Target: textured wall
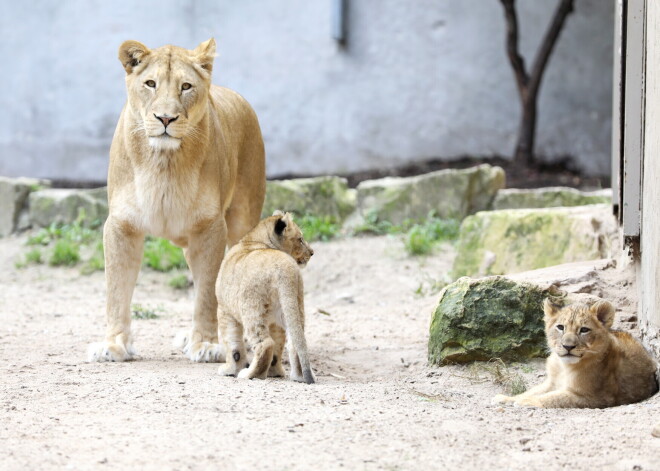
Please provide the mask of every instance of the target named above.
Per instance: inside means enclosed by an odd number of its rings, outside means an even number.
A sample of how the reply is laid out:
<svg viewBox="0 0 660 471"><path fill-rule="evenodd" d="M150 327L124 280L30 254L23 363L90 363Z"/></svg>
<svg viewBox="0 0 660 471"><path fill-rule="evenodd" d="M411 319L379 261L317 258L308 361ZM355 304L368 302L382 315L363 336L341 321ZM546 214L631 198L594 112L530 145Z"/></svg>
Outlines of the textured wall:
<svg viewBox="0 0 660 471"><path fill-rule="evenodd" d="M220 0L158 1L36 0L28 2L0 0L0 50L5 78L0 119L0 174L102 180L106 173L108 148L124 98L123 70L115 56L119 44L126 39L137 39L152 47L168 43L191 47L213 35L219 43L213 82L235 88L253 104L260 118L267 147L269 176L287 173L331 173L386 166L435 157L451 158L466 155L510 154L514 146L519 109L513 76L504 52L504 20L499 0L349 0L348 45L340 49L330 36L330 0ZM537 151L550 158L574 154L584 170L592 174L609 173L613 1L578 0L551 60L541 94ZM519 0L523 50L528 56L535 50L556 2L547 0Z"/></svg>

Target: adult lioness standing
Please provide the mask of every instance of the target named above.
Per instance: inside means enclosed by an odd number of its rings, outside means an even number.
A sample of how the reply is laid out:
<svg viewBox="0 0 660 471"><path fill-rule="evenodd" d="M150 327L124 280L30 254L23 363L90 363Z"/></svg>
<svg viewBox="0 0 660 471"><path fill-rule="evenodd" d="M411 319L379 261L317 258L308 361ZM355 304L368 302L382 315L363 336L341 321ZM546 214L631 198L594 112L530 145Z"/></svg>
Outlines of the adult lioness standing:
<svg viewBox="0 0 660 471"><path fill-rule="evenodd" d="M130 302L141 262L144 236L148 234L169 239L184 249L187 262L192 272L196 295L192 328L183 341L184 352L194 361L224 361L224 352L218 341L214 286L227 243L232 246L259 221L265 193L265 163L263 142L257 118L249 104L236 92L210 84L216 42L211 38L192 51L170 45L151 50L137 41L126 41L119 47L119 58L126 71L127 102L120 116L111 147L108 180L109 215L104 228L105 265L107 292L107 328L105 342L89 345L89 361L122 361L131 359L134 352L132 344Z"/></svg>

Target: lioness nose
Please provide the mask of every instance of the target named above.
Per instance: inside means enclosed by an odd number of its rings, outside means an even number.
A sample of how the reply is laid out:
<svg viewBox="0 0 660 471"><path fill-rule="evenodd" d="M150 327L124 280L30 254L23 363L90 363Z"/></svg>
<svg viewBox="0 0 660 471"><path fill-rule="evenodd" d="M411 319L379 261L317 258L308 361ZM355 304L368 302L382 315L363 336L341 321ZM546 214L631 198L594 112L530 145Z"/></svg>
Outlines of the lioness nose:
<svg viewBox="0 0 660 471"><path fill-rule="evenodd" d="M178 116L174 117L163 115L164 116L159 116L154 114L154 115L158 120L162 122L165 127L166 127L172 122L178 119Z"/></svg>
<svg viewBox="0 0 660 471"><path fill-rule="evenodd" d="M574 346L576 345L562 345L563 347L564 348L569 352L576 347Z"/></svg>

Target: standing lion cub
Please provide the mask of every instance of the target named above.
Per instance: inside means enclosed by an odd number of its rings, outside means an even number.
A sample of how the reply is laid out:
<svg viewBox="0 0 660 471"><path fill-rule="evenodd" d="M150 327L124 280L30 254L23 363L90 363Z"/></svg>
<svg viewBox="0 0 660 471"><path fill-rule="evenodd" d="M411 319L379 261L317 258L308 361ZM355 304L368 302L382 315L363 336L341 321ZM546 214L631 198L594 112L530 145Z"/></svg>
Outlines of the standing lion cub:
<svg viewBox="0 0 660 471"><path fill-rule="evenodd" d="M291 368L290 379L313 384L315 379L310 365L304 333L304 312L303 283L300 268L305 266L314 252L304 239L300 229L293 221L290 214L277 211L272 216L261 221L228 252L221 266L216 285L216 292L218 303L218 322L226 353L226 364L220 367L219 373L250 379L255 378L264 379L268 376L284 376L284 370L281 364L285 338L288 337L288 352ZM254 356L249 366L244 341L244 335L252 349Z"/></svg>
<svg viewBox="0 0 660 471"><path fill-rule="evenodd" d="M497 395L493 402L512 402L517 405L551 408L601 408L633 403L646 399L658 391L655 375L656 366L641 344L626 332L611 331L615 310L609 302L600 301L590 306L583 304L573 304L562 308L554 305L547 298L544 303L546 338L552 353L546 363L547 379L541 384L519 395L512 397Z"/></svg>

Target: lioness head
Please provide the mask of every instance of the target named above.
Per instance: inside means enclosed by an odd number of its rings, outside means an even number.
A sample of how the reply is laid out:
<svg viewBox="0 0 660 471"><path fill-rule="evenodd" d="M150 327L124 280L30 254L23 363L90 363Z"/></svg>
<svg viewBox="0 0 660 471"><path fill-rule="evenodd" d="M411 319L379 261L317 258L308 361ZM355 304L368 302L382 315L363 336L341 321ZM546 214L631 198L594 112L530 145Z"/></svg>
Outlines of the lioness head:
<svg viewBox="0 0 660 471"><path fill-rule="evenodd" d="M294 221L289 213L284 213L280 211L275 211L272 217L269 218L274 236L274 240L280 249L290 254L296 261L300 267L305 267L314 252L307 242L306 242L300 229Z"/></svg>
<svg viewBox="0 0 660 471"><path fill-rule="evenodd" d="M608 301L599 301L590 306L585 304L574 304L563 307L554 304L547 298L544 302L544 318L548 345L559 357L564 363L573 364L590 357L601 353L607 349L610 339L609 330L613 323L615 311L614 307Z"/></svg>
<svg viewBox="0 0 660 471"><path fill-rule="evenodd" d="M188 50L170 45L151 50L139 42L130 40L123 43L119 49L119 58L126 71L126 83L129 105L136 120L135 133L144 133L151 147L157 150L177 150L181 145L183 139L189 136L194 139L199 132L195 127L204 116L210 91L211 75L216 46L215 42L212 38L192 50Z"/></svg>

